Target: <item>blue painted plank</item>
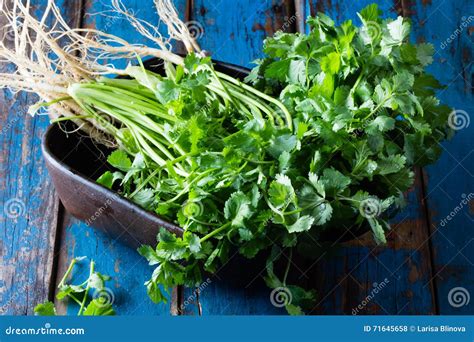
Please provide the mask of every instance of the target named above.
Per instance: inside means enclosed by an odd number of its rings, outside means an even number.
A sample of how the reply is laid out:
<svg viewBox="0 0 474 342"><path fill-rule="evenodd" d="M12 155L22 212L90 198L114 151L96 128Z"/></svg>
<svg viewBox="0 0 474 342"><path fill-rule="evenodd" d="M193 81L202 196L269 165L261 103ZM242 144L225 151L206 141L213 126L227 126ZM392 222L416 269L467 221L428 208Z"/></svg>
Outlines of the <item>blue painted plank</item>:
<svg viewBox="0 0 474 342"><path fill-rule="evenodd" d="M474 45L474 2L467 0L437 1L414 1L411 15L415 29L414 37L419 41L432 41L436 50L435 61L429 70L448 87L439 93L441 99L456 109L459 116L457 135L450 142L443 144L443 155L438 163L426 169L426 198L430 212L430 220L433 237L432 244L434 251L434 273L437 289L440 314L474 314L474 305L472 301L468 302L468 295L474 296L474 145L473 141L474 127L473 119L474 111L474 69L473 65Z"/></svg>
<svg viewBox="0 0 474 342"><path fill-rule="evenodd" d="M58 203L44 164L42 158L40 146L41 137L50 121L45 117L33 119L26 114L28 106L38 100L35 96L21 94L13 97L8 91L0 91L0 124L1 128L0 141L2 148L0 155L0 209L0 314L22 315L32 314L34 305L47 299L52 274L53 254L56 230L56 215Z"/></svg>
<svg viewBox="0 0 474 342"><path fill-rule="evenodd" d="M193 4L191 22L196 29L196 37L202 48L209 52L214 59L249 67L253 66L251 62L261 56L262 45L265 37L279 30L291 31L296 23L296 19L290 12L290 1L265 0L261 1L247 0L232 1L222 0L194 0Z"/></svg>
<svg viewBox="0 0 474 342"><path fill-rule="evenodd" d="M22 315L32 314L35 305L48 299L54 275L53 269L57 222L58 201L41 155L41 138L49 123L47 116L33 118L27 114L28 106L39 100L35 95L21 93L14 95L7 90L0 90L0 172L0 314ZM77 2L71 1L57 1L69 21L78 10ZM46 1L31 1L32 8L40 8ZM12 44L7 39L6 44Z"/></svg>
<svg viewBox="0 0 474 342"><path fill-rule="evenodd" d="M72 258L76 256L87 256L95 261L99 271L114 278L109 287L115 298L114 305L118 314L123 315L142 315L146 314L159 315L174 313L175 309L170 303L157 305L153 304L146 294L146 289L143 283L151 276L152 268L148 266L146 260L139 255L136 251L129 248L88 226L71 218L66 213L66 219L63 224L64 230L61 246L63 252L60 259L58 273L62 274ZM151 44L148 40L138 34L123 18L115 16L103 16L94 14L110 10L105 1L86 1L84 9L85 14L84 25L88 27L93 27L124 38L132 43ZM158 23L158 17L154 8L153 0L127 0L122 2L133 14L152 23ZM185 9L185 0L174 1L180 13L184 15ZM77 277L82 278L86 277L87 267L78 270ZM68 313L73 314L77 311L75 306L71 304L67 309ZM119 66L123 67L125 62L122 62ZM172 305L177 306L173 301Z"/></svg>

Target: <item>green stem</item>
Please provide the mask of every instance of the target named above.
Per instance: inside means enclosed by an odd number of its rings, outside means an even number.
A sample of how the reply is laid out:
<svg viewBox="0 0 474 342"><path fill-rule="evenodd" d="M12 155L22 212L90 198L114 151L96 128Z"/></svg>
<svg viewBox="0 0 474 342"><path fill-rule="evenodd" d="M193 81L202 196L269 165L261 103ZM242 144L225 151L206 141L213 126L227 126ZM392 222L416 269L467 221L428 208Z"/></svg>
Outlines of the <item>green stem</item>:
<svg viewBox="0 0 474 342"><path fill-rule="evenodd" d="M59 283L58 288L64 286L64 283L67 278L72 271L74 267L75 263L76 265L77 260L75 257L71 262L63 277Z"/></svg>
<svg viewBox="0 0 474 342"><path fill-rule="evenodd" d="M392 96L392 95L385 97L368 115L363 119L366 120L372 116L373 114L377 113L380 109Z"/></svg>
<svg viewBox="0 0 474 342"><path fill-rule="evenodd" d="M217 72L218 76L223 79L240 87L275 105L282 110L283 113L287 122L287 125L290 130L293 131L293 126L292 117L285 105L276 99L263 93L252 87L235 79L234 78L223 73Z"/></svg>
<svg viewBox="0 0 474 342"><path fill-rule="evenodd" d="M88 294L90 287L89 283L88 283L84 292L84 297L81 303L78 314L76 315L81 316L85 306L88 296ZM95 265L94 261L91 261L90 266L89 280L91 278L94 272Z"/></svg>
<svg viewBox="0 0 474 342"><path fill-rule="evenodd" d="M130 196L127 197L130 199L132 199L144 186L148 184L153 177L161 170L158 169L156 170L154 170L144 181L140 182L140 184Z"/></svg>
<svg viewBox="0 0 474 342"><path fill-rule="evenodd" d="M283 279L283 286L286 287L286 282L289 272L292 260L293 249L291 247L290 250L290 254L288 258L288 262L286 267Z"/></svg>
<svg viewBox="0 0 474 342"><path fill-rule="evenodd" d="M216 229L202 238L200 240L201 243L205 242L205 241L214 236L225 230L227 227L231 225L231 222L227 222L227 223L220 227L221 228Z"/></svg>

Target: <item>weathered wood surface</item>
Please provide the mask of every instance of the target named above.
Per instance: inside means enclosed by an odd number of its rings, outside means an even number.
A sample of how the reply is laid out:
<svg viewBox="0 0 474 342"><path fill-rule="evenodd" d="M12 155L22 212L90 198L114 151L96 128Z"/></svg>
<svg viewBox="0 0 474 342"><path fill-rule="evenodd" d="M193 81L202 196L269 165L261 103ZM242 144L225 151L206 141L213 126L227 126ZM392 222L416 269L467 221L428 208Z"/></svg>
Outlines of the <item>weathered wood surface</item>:
<svg viewBox="0 0 474 342"><path fill-rule="evenodd" d="M50 291L55 275L55 257L58 203L41 154L41 138L50 121L45 116L33 118L26 114L29 105L38 100L35 95L13 94L6 90L0 90L0 230L0 314L13 314L17 315L32 314L34 305L45 300L52 295ZM59 4L68 18L72 18L77 11L77 1L60 0ZM13 35L0 33L6 44L13 44ZM33 6L40 6L44 1L31 1ZM0 26L4 25L2 16L0 14Z"/></svg>
<svg viewBox="0 0 474 342"><path fill-rule="evenodd" d="M0 94L0 201L3 210L0 214L0 314L31 314L35 304L53 296L58 274L62 274L72 257L85 255L95 260L100 271L113 277L109 287L115 298L118 314L185 314L189 315L226 314L283 314L282 310L273 306L270 301L270 292L257 277L248 280L249 266L236 259L198 289L175 289L168 305L153 305L147 297L143 283L152 270L136 252L73 219L60 208L42 161L40 150L40 137L47 125L46 117L32 119L25 114L28 104L35 100L33 96L15 95L3 90ZM375 247L368 236L355 240L329 252L314 262L297 263L293 276L317 290L320 299L311 314L351 314L377 284L385 283L384 288L357 314L458 314L473 313L472 304L459 307L451 306L447 295L453 288L461 287L474 294L474 256L472 246L474 174L473 129L472 124L460 130L452 142L443 145L445 152L438 163L417 174L416 187L408 193L410 206L393 220L394 228L386 247ZM262 54L262 39L279 29L290 31L306 29L303 19L308 15L320 11L327 13L340 22L347 19L358 20L354 13L373 1L367 0L285 0L239 1L180 0L175 2L182 17L194 31L202 47L216 59L246 66ZM473 102L474 78L472 61L474 26L474 5L469 0L393 1L377 1L386 16L403 15L412 18L415 31L412 39L419 41L428 40L434 43L436 49L435 64L430 70L449 87L440 95L446 102L469 115L474 112ZM64 0L61 6L72 25L94 27L116 34L134 42L145 42L122 18L93 15L107 10L106 1L78 1ZM157 22L152 0L128 0L123 3L141 18ZM7 204L18 204L19 211L8 212ZM78 268L77 277L85 277L85 268ZM63 306L61 310L74 314L73 307ZM39 10L46 1L37 0ZM463 194L471 202L463 204ZM455 212L450 222L445 218ZM454 37L448 44L448 39L453 33Z"/></svg>
<svg viewBox="0 0 474 342"><path fill-rule="evenodd" d="M433 274L440 314L472 314L474 305L472 301L466 305L461 305L465 294L474 295L474 153L474 124L473 120L474 110L474 69L473 65L474 47L474 3L469 0L458 0L454 1L417 1L412 3L406 14L412 18L415 31L412 38L418 41L432 41L436 50L435 62L429 69L447 88L440 92L440 98L455 109L459 117L456 135L453 140L443 145L443 155L436 165L427 167L424 174L425 190L425 197L428 207L431 243L433 251Z"/></svg>

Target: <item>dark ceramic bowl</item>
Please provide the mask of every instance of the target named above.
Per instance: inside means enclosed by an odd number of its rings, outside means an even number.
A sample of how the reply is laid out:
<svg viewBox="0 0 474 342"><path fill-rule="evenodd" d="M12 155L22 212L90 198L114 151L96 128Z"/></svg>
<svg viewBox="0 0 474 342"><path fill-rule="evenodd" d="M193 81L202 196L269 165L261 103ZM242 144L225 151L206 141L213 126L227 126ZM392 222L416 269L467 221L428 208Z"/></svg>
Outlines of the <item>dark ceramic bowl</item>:
<svg viewBox="0 0 474 342"><path fill-rule="evenodd" d="M75 131L76 127L70 122L61 125L55 124L49 127L42 141L42 149L46 164L58 195L66 210L75 217L94 227L101 229L111 236L118 239L132 247L136 247L145 244L155 245L157 233L161 227L179 235L184 231L179 227L162 219L153 213L146 211L117 193L98 184L94 181L109 168L105 158L111 151L104 147L93 143L91 139L77 131L73 133L64 133ZM242 80L248 74L249 70L238 66L220 62L215 62L215 69ZM145 62L145 67L160 74L164 73L163 63L156 59L151 59Z"/></svg>

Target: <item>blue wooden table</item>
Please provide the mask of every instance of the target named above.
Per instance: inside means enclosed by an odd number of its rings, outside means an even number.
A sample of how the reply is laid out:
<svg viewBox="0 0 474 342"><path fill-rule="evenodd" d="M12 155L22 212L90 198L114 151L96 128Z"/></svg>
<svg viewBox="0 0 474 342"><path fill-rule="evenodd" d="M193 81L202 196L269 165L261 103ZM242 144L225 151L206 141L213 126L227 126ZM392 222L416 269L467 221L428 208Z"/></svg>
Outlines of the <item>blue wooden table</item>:
<svg viewBox="0 0 474 342"><path fill-rule="evenodd" d="M49 123L46 116L32 118L26 115L27 106L35 101L35 96L0 91L0 309L0 314L32 314L35 304L54 297L57 282L72 258L84 255L95 260L100 271L113 277L110 289L113 293L118 315L141 315L277 314L284 313L270 303L269 292L259 279L240 286L234 286L231 274L222 279L218 274L198 289L178 288L171 293L169 304L154 306L147 297L143 283L152 270L137 253L71 217L62 207L56 196L40 152L40 139ZM453 293L460 290L474 296L474 122L459 130L451 142L443 144L443 155L438 163L423 170L417 170L416 185L408 194L409 206L392 221L394 228L385 247L376 247L369 237L360 238L324 252L317 261L296 265L300 280L317 291L319 298L311 314L474 314L474 300L461 306L451 300ZM305 17L321 10L340 22L347 19L359 20L354 13L373 1L365 0L259 0L174 0L182 17L193 29L202 47L216 59L246 66L261 55L262 39L280 29L288 31L305 31ZM470 0L377 0L386 17L400 15L411 18L414 28L412 39L417 42L428 41L433 43L436 51L434 64L429 69L448 87L439 94L443 100L468 118L474 114L474 69L473 65L474 39L474 2ZM93 16L107 9L107 1L61 0L62 10L71 25L93 27L122 36L132 42L145 42L121 18ZM157 23L152 0L124 0L125 5L142 18ZM84 277L87 271L86 267L77 269L76 278ZM39 9L46 4L46 0L31 0ZM383 289L368 299L375 289L383 284ZM61 310L65 313L69 307L62 305Z"/></svg>

